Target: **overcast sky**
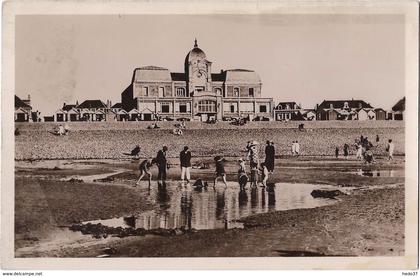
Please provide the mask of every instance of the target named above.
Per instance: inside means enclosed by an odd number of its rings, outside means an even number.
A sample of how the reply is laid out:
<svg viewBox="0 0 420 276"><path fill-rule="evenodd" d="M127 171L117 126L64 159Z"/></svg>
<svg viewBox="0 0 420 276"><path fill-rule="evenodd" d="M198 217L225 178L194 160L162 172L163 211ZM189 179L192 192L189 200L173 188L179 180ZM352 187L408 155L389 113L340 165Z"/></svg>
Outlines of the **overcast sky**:
<svg viewBox="0 0 420 276"><path fill-rule="evenodd" d="M213 62L212 70L217 73L222 69L241 68L255 70L261 77L263 84L262 97L272 97L277 101L295 101L302 104L304 108L312 108L324 99L363 99L375 106L390 109L404 94L404 18L397 15L205 15L194 16L174 15L133 15L125 16L111 15L41 16L23 15L16 18L16 94L24 99L30 93L33 108L39 110L45 115L49 115L62 106L63 102L70 104L88 99L110 100L114 103L120 101L120 94L130 83L134 68L149 65L165 67L174 72L183 72L184 57L192 48L196 36L200 48L205 52L209 61Z"/></svg>

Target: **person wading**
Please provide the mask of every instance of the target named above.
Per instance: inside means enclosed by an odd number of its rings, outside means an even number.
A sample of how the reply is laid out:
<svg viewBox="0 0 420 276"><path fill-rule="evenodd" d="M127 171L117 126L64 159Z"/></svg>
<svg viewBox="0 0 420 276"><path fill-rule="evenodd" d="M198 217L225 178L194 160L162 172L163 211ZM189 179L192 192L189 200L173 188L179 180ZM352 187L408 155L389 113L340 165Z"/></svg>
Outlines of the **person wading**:
<svg viewBox="0 0 420 276"><path fill-rule="evenodd" d="M159 150L157 154L156 161L158 168L158 184L160 179L164 185L165 184L166 178L166 174L167 166L168 166L166 157L167 151L168 150L167 146L163 146L162 150Z"/></svg>
<svg viewBox="0 0 420 276"><path fill-rule="evenodd" d="M269 141L266 142L265 153L265 162L268 171L272 173L274 169L275 154L275 150L274 143Z"/></svg>
<svg viewBox="0 0 420 276"><path fill-rule="evenodd" d="M190 181L190 177L191 161L191 152L190 152L188 147L186 145L183 150L183 151L180 152L180 156L181 174L181 181L183 182L186 176L187 183L191 182Z"/></svg>

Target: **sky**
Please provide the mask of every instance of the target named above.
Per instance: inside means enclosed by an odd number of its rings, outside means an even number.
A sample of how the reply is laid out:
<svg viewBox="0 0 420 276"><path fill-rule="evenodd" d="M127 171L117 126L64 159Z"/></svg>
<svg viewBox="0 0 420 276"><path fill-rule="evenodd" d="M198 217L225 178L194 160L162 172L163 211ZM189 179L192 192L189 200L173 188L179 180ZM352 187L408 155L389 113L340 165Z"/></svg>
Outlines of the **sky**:
<svg viewBox="0 0 420 276"><path fill-rule="evenodd" d="M51 115L65 103L72 104L89 99L111 100L113 104L120 101L122 92L130 83L134 68L150 65L168 68L172 72L183 72L184 60L197 38L199 47L205 52L208 60L212 62L212 72L216 73L223 69L241 68L255 70L262 79L262 97L273 97L275 101L295 101L305 108L312 108L323 100L362 99L374 106L390 109L404 94L404 18L400 15L383 14L377 15L285 14L259 15L19 15L16 19L16 40L15 51L16 57L15 94L24 99L30 93L33 109L41 111L42 115Z"/></svg>

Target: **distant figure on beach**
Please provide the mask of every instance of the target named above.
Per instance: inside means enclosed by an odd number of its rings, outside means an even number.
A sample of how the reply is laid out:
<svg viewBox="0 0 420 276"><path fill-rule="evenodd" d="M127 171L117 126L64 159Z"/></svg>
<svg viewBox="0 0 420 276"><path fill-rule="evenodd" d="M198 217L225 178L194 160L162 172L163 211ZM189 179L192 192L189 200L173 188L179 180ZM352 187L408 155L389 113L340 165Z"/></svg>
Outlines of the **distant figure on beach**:
<svg viewBox="0 0 420 276"><path fill-rule="evenodd" d="M365 153L364 157L365 163L373 163L375 162L374 158L373 153L369 148Z"/></svg>
<svg viewBox="0 0 420 276"><path fill-rule="evenodd" d="M202 179L197 179L192 186L193 186L198 189L200 189L204 187L205 189L208 185L207 181L203 181Z"/></svg>
<svg viewBox="0 0 420 276"><path fill-rule="evenodd" d="M300 145L296 139L295 144L295 152L296 156L299 156L300 152Z"/></svg>
<svg viewBox="0 0 420 276"><path fill-rule="evenodd" d="M296 152L295 150L296 146L295 141L292 141L291 150L292 156L295 156Z"/></svg>
<svg viewBox="0 0 420 276"><path fill-rule="evenodd" d="M140 176L136 183L132 186L135 187L140 183L140 182L142 178L146 175L148 175L149 188L150 188L152 176L150 169L152 166L156 161L157 160L153 159L150 162L147 158L146 160L143 160L139 165Z"/></svg>
<svg viewBox="0 0 420 276"><path fill-rule="evenodd" d="M158 181L162 181L165 185L167 168L168 165L166 156L167 154L167 150L168 150L167 146L163 146L162 150L159 150L157 154L156 161L158 168Z"/></svg>
<svg viewBox="0 0 420 276"><path fill-rule="evenodd" d="M299 131L303 131L304 129L304 125L302 122L300 125L299 123L298 129Z"/></svg>
<svg viewBox="0 0 420 276"><path fill-rule="evenodd" d="M20 131L19 128L16 128L14 132L15 137L16 136L20 135Z"/></svg>
<svg viewBox="0 0 420 276"><path fill-rule="evenodd" d="M188 183L190 183L190 179L191 159L191 152L190 152L188 147L186 145L183 150L180 152L180 156L181 174L181 181L184 182L184 179L186 175L187 184Z"/></svg>
<svg viewBox="0 0 420 276"><path fill-rule="evenodd" d="M376 135L376 143L379 143L380 140L379 135Z"/></svg>
<svg viewBox="0 0 420 276"><path fill-rule="evenodd" d="M260 168L262 176L262 186L265 187L267 183L269 172L265 163L261 163L261 168Z"/></svg>
<svg viewBox="0 0 420 276"><path fill-rule="evenodd" d="M335 157L338 158L339 154L339 149L337 146L335 149Z"/></svg>
<svg viewBox="0 0 420 276"><path fill-rule="evenodd" d="M124 155L135 156L133 157L138 157L141 149L140 145L136 145L135 148L132 149L130 153L123 153Z"/></svg>
<svg viewBox="0 0 420 276"><path fill-rule="evenodd" d="M178 136L183 135L183 132L181 128L176 128L174 129L173 130L173 134Z"/></svg>
<svg viewBox="0 0 420 276"><path fill-rule="evenodd" d="M70 130L70 128L68 124L66 122L64 125L64 134L67 135L69 134Z"/></svg>
<svg viewBox="0 0 420 276"><path fill-rule="evenodd" d="M394 147L395 147L393 142L392 139L389 139L387 144L386 149L388 153L388 161L394 160L393 159Z"/></svg>
<svg viewBox="0 0 420 276"><path fill-rule="evenodd" d="M343 149L345 159L347 159L349 155L349 145L346 143L345 142Z"/></svg>
<svg viewBox="0 0 420 276"><path fill-rule="evenodd" d="M63 136L61 135L65 135L65 130L63 126L63 125L60 124L58 127L58 135Z"/></svg>
<svg viewBox="0 0 420 276"><path fill-rule="evenodd" d="M362 160L363 156L363 148L361 143L360 142L356 144L356 159L358 159Z"/></svg>
<svg viewBox="0 0 420 276"><path fill-rule="evenodd" d="M214 158L216 170L216 175L214 181L214 185L212 186L215 186L217 181L219 177L222 177L222 179L226 187L227 187L226 176L225 167L225 163L224 165L225 159L221 156L217 156Z"/></svg>
<svg viewBox="0 0 420 276"><path fill-rule="evenodd" d="M239 165L238 174L238 182L240 186L240 190L244 190L246 185L248 181L248 177L246 173L245 162L243 159L239 159L238 161Z"/></svg>
<svg viewBox="0 0 420 276"><path fill-rule="evenodd" d="M246 147L245 146L246 154L246 159L249 159L251 152L251 141L248 141Z"/></svg>
<svg viewBox="0 0 420 276"><path fill-rule="evenodd" d="M265 155L265 163L269 172L273 172L274 168L275 154L275 150L274 143L269 141L266 142Z"/></svg>
<svg viewBox="0 0 420 276"><path fill-rule="evenodd" d="M360 142L363 143L364 141L364 136L362 134L360 137Z"/></svg>

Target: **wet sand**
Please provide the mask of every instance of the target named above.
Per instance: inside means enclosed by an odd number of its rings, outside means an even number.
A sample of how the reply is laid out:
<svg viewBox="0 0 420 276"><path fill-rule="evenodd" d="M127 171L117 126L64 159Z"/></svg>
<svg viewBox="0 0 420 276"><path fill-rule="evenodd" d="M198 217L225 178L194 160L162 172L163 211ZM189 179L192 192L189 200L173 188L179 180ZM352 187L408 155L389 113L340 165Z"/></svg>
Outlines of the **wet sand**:
<svg viewBox="0 0 420 276"><path fill-rule="evenodd" d="M59 245L29 250L22 249L34 248L46 239L51 238L51 233L59 226L67 227L78 222L124 216L153 209L153 204L145 194L147 185L144 181L140 187L134 188L130 186L138 178L137 161L123 161L115 163L99 161L88 166L83 165L72 170L68 168L56 169L50 164L48 168L32 168L31 163L17 163L16 176L16 232L15 245L17 256L27 257L31 256L90 257L102 255L106 246L114 248L112 256L202 256L273 256L334 255L381 256L402 255L404 251L404 184L404 177L396 171L403 171L404 162L401 157L391 164L379 159L377 164L370 166L362 165L354 160L341 160L322 158L276 159L276 172L269 180L273 182L324 184L334 187L353 187L352 193L340 197L336 204L309 209L278 211L255 215L242 219L245 229L218 229L194 231L165 237L152 235L119 238L109 237L105 239L96 240L80 234L72 245ZM99 175L112 172L117 173L104 182L72 182L62 180L94 173ZM214 167L207 170L193 170L193 178L212 179ZM373 177L357 174L359 170L368 168L384 173L379 177ZM174 168L170 169L168 178L177 179L179 172L173 159ZM236 171L235 157L228 165L227 171ZM366 191L365 187L383 187ZM234 180L235 176L233 172L227 179ZM118 173L122 169L128 171Z"/></svg>

